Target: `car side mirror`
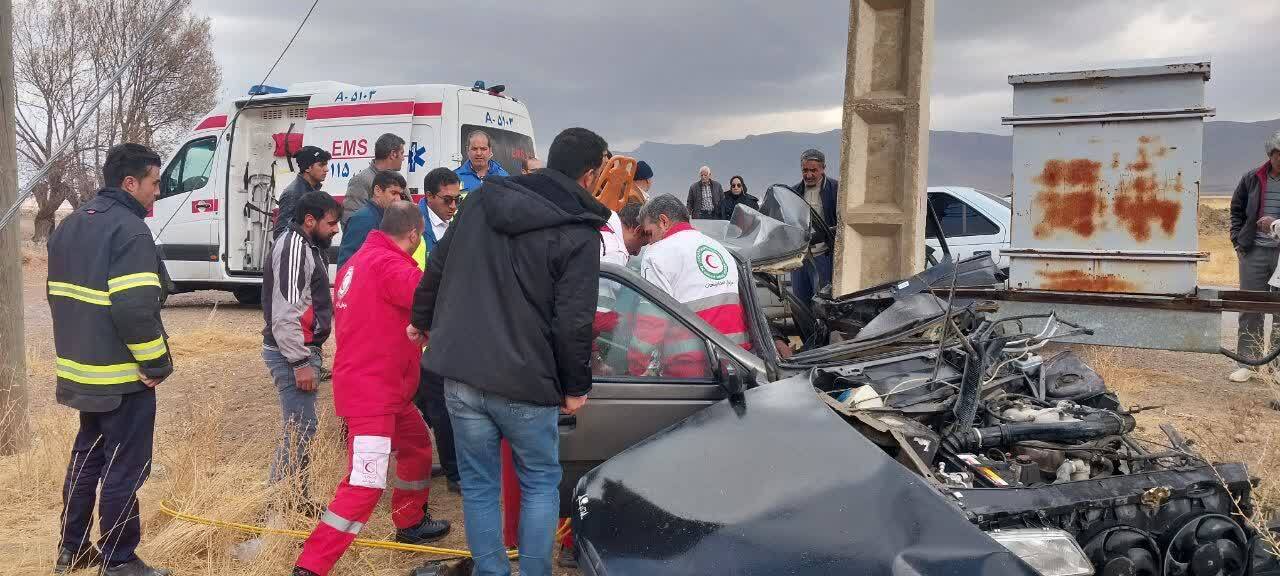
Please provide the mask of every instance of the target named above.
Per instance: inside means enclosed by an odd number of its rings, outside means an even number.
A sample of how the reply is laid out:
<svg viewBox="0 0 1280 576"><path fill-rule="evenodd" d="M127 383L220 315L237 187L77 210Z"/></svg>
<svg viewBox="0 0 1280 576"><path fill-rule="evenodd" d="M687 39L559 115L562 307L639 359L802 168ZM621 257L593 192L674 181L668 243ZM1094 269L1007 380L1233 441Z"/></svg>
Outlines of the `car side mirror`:
<svg viewBox="0 0 1280 576"><path fill-rule="evenodd" d="M717 354L717 380L719 384L731 398L740 398L747 389L755 386L755 379L754 372L742 368L730 358Z"/></svg>

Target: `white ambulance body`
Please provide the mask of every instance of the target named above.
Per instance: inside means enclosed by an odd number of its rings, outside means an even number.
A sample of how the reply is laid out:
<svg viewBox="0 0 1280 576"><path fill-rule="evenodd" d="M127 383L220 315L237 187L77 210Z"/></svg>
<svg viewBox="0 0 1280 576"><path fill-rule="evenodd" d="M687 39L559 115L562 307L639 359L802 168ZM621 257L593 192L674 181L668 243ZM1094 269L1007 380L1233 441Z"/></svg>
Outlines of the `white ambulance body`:
<svg viewBox="0 0 1280 576"><path fill-rule="evenodd" d="M297 176L297 166L287 157L305 145L315 145L333 154L329 174L321 188L341 201L349 179L367 167L373 158L375 141L384 133L396 133L406 141L406 160L400 170L416 200L421 197L424 174L436 167L458 168L465 159L466 135L476 128L490 134L495 159L511 174L518 173L517 159L534 155L533 127L525 104L497 93L455 85L414 85L363 87L333 82L297 84L286 90L246 97L221 105L200 121L163 169L160 196L147 220L177 291L214 289L232 291L242 303L258 301L263 267L268 257L273 217L280 194ZM336 235L330 255L334 256L342 237Z"/></svg>

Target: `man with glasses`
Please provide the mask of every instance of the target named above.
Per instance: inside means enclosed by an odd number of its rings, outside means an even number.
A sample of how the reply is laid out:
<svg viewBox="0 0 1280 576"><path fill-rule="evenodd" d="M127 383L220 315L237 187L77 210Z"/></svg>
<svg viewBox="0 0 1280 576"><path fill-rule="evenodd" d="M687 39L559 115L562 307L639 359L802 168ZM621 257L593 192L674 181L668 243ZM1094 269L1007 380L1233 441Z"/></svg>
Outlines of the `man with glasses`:
<svg viewBox="0 0 1280 576"><path fill-rule="evenodd" d="M430 252L443 239L463 197L460 191L460 180L454 171L444 168L435 168L424 177L425 197L417 204L424 220L423 240L413 255L420 269L425 270L425 265ZM430 372L423 363L420 367L420 384L414 402L435 434L439 461L447 480L447 487L450 492L461 493L460 481L452 428L443 396L443 381L441 377Z"/></svg>

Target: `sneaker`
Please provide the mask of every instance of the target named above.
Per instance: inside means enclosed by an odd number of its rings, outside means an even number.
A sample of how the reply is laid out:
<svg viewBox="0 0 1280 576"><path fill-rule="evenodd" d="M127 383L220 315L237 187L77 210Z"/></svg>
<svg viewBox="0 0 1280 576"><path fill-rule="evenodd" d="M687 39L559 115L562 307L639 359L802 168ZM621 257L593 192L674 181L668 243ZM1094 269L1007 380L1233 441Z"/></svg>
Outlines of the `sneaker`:
<svg viewBox="0 0 1280 576"><path fill-rule="evenodd" d="M573 569L578 569L578 564L576 558L576 554L575 550L568 548L562 546L556 560L557 566L562 568Z"/></svg>
<svg viewBox="0 0 1280 576"><path fill-rule="evenodd" d="M419 544L436 541L447 535L451 528L450 522L443 520L432 520L429 514L425 514L421 523L417 526L405 529L396 529L396 542L411 544Z"/></svg>
<svg viewBox="0 0 1280 576"><path fill-rule="evenodd" d="M93 546L91 545L79 551L73 551L61 549L57 557L54 569L54 574L65 574L69 572L100 566L102 563L102 557L100 552Z"/></svg>
<svg viewBox="0 0 1280 576"><path fill-rule="evenodd" d="M119 565L105 568L102 572L102 576L171 576L172 572L166 569L153 568L149 566L139 558L135 558L133 561Z"/></svg>
<svg viewBox="0 0 1280 576"><path fill-rule="evenodd" d="M322 366L321 366L318 372L318 380L321 382L328 382L332 380L332 371Z"/></svg>
<svg viewBox="0 0 1280 576"><path fill-rule="evenodd" d="M291 575L292 576L319 576L319 575L307 569L300 567L295 566Z"/></svg>
<svg viewBox="0 0 1280 576"><path fill-rule="evenodd" d="M1257 376L1257 373L1252 369L1245 367L1239 367L1228 376L1229 380L1236 383L1243 383L1248 381Z"/></svg>
<svg viewBox="0 0 1280 576"><path fill-rule="evenodd" d="M462 490L459 482L451 479L447 479L447 490L452 493L462 495Z"/></svg>

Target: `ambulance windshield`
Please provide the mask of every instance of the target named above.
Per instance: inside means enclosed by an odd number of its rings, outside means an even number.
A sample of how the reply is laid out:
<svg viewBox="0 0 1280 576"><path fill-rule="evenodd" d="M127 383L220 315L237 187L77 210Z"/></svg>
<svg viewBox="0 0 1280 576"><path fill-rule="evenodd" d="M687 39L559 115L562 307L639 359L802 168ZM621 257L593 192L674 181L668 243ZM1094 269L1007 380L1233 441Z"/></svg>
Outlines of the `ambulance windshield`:
<svg viewBox="0 0 1280 576"><path fill-rule="evenodd" d="M467 162L468 135L477 130L482 131L489 135L493 154L492 159L500 164L510 175L516 175L520 173L520 165L518 160L534 156L533 140L530 136L487 126L473 125L468 124L462 126L460 137L462 146L464 162Z"/></svg>

